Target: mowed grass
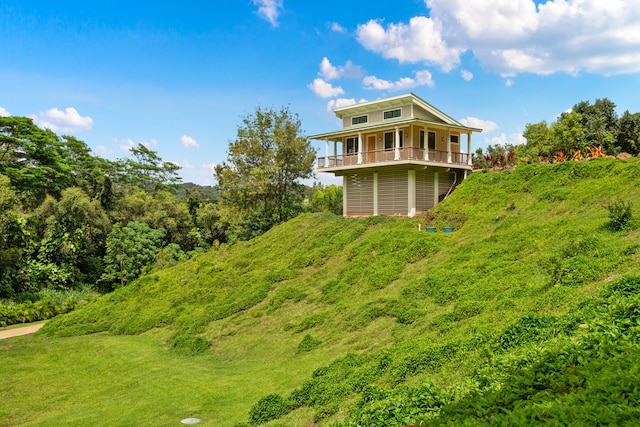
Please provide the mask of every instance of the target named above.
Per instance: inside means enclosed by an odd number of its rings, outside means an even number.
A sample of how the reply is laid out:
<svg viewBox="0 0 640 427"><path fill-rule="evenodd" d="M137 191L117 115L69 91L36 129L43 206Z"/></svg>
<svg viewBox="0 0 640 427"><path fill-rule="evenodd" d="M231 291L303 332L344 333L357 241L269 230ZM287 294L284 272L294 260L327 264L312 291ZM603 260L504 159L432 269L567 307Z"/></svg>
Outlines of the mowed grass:
<svg viewBox="0 0 640 427"><path fill-rule="evenodd" d="M274 390L290 388L310 373L299 369L298 363L294 360L274 366L268 359L267 349L238 359L213 355L184 356L168 351L155 336L113 336L100 334L95 335L49 339L41 336L11 338L0 342L0 425L69 426L142 426L169 426L180 425L180 420L190 417L200 418L205 426L232 426L244 420L253 402Z"/></svg>
<svg viewBox="0 0 640 427"><path fill-rule="evenodd" d="M393 387L426 383L464 390L486 358L486 347L525 316L561 317L621 276L639 274L640 234L636 228L614 233L607 228L607 205L617 200L640 201L640 162L599 159L591 162L520 166L514 171L473 175L430 214L429 224L456 227L455 234L424 233L426 218L401 219L384 217L346 220L330 214L303 215L251 241L215 250L173 268L155 272L72 313L51 320L37 336L0 341L0 425L177 425L183 417L201 417L203 425L236 426L247 421L251 408L264 396L276 393L297 403L288 414L266 426L306 426L315 420L320 427L345 419L364 386L371 384ZM634 215L640 217L640 205L633 205Z"/></svg>

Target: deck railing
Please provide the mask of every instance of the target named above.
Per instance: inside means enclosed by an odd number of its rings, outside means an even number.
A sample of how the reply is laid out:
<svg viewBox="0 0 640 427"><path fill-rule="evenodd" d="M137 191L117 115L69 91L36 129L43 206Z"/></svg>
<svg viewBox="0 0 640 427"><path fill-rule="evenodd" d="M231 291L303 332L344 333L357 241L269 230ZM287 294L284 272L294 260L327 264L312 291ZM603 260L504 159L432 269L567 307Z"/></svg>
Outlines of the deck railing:
<svg viewBox="0 0 640 427"><path fill-rule="evenodd" d="M451 152L451 162L449 162L449 154L447 151L429 150L427 160L426 149L413 147L404 147L397 150L393 149L387 150L366 151L361 153L361 160L359 163L359 153L353 153L318 157L318 169L326 168L379 163L391 163L396 161L411 160L417 160L448 164L468 165L468 153Z"/></svg>

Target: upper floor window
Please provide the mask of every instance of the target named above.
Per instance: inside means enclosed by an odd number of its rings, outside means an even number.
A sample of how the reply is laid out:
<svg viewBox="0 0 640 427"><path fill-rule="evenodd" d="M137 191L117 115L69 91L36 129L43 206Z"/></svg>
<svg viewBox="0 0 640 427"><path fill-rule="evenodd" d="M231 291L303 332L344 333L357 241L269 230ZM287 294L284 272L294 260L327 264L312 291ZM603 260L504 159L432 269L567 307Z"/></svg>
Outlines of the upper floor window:
<svg viewBox="0 0 640 427"><path fill-rule="evenodd" d="M429 130L427 139L428 138L427 142L428 146L428 149L433 150L435 150L436 146L436 133ZM420 130L419 135L420 141L420 148L423 149L425 148L425 134L424 130Z"/></svg>
<svg viewBox="0 0 640 427"><path fill-rule="evenodd" d="M396 109L394 110L386 111L383 113L383 117L385 120L388 119L394 118L401 117L401 109Z"/></svg>
<svg viewBox="0 0 640 427"><path fill-rule="evenodd" d="M452 144L458 144L459 142L459 135L451 135L450 138Z"/></svg>
<svg viewBox="0 0 640 427"><path fill-rule="evenodd" d="M366 115L362 115L364 116L356 116L351 118L352 125L354 125L366 123L368 122L368 116Z"/></svg>
<svg viewBox="0 0 640 427"><path fill-rule="evenodd" d="M386 132L384 135L384 140L385 150L390 150L395 148L394 144L396 132ZM398 147L401 148L403 147L403 133L402 131L398 133L399 137Z"/></svg>

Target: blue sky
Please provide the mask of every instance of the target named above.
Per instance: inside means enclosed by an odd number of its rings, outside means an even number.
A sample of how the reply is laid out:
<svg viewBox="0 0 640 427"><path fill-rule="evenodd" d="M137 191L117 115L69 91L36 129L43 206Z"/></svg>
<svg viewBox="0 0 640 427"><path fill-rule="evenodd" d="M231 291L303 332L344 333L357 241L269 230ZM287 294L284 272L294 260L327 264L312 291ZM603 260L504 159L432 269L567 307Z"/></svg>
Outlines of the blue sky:
<svg viewBox="0 0 640 427"><path fill-rule="evenodd" d="M492 144L521 142L525 124L549 121L578 102L607 97L616 104L618 112L640 112L640 1L636 0L484 0L310 1L304 0L160 1L69 1L1 0L0 5L0 115L29 116L40 126L84 140L99 156L112 159L126 157L132 144L145 143L167 161L179 163L184 181L213 185L212 166L225 160L229 141L233 140L242 117L253 112L257 106L279 108L286 105L301 118L305 134L310 135L339 129L332 107L411 92L463 123L486 130L472 138L474 149ZM324 144L313 144L322 152Z"/></svg>

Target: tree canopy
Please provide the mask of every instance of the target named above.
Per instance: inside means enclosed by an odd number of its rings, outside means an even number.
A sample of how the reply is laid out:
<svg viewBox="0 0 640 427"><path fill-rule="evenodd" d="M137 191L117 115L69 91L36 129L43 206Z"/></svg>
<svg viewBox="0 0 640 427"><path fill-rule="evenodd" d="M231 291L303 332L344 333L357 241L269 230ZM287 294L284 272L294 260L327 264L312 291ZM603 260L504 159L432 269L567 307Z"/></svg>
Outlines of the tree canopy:
<svg viewBox="0 0 640 427"><path fill-rule="evenodd" d="M246 116L238 127L236 139L229 144L227 161L217 166L215 172L218 190L227 209L225 215L229 225L229 233L233 238L246 239L260 234L277 224L292 218L302 211L302 204L305 194L305 188L301 180L312 177L316 152L302 132L300 118L284 106L279 111L257 107L254 113Z"/></svg>

